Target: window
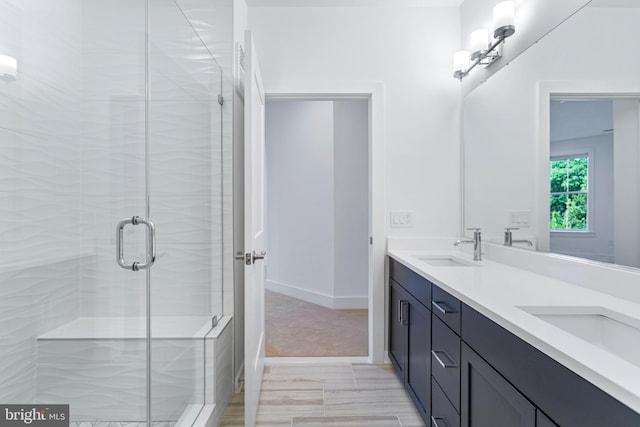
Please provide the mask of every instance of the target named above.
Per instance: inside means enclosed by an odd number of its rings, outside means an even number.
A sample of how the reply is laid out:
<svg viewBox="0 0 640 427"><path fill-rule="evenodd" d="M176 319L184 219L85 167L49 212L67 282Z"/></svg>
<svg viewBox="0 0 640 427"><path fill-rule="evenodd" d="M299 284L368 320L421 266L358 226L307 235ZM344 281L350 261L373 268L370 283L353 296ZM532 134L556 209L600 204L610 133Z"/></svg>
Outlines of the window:
<svg viewBox="0 0 640 427"><path fill-rule="evenodd" d="M578 154L569 156L555 157L551 159L550 188L550 230L555 231L588 231L589 220L588 216L589 196L589 154Z"/></svg>

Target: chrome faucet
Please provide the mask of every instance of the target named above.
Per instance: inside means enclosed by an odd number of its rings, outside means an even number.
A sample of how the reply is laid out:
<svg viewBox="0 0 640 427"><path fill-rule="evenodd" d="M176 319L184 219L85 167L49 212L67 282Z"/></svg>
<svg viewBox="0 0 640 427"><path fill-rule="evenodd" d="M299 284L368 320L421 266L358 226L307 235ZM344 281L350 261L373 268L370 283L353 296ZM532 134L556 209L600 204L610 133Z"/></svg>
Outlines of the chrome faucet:
<svg viewBox="0 0 640 427"><path fill-rule="evenodd" d="M519 230L519 228L511 227L506 227L505 229L504 240L504 245L507 246L512 246L513 243L527 243L529 247L534 245L533 244L530 240L523 239L519 240L513 240L512 231L513 230Z"/></svg>
<svg viewBox="0 0 640 427"><path fill-rule="evenodd" d="M474 256L473 261L482 261L481 254L482 256L481 247L481 233L480 228L467 228L474 231L474 235L473 239L459 239L454 242L454 246L457 246L462 243L472 243L474 246Z"/></svg>

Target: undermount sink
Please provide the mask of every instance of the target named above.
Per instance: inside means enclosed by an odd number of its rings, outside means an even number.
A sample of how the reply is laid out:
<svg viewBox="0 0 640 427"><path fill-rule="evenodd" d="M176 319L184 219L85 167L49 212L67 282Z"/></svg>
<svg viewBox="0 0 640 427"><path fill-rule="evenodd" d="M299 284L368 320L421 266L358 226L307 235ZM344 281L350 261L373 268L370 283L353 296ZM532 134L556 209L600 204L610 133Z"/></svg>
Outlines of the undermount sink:
<svg viewBox="0 0 640 427"><path fill-rule="evenodd" d="M615 355L635 365L640 367L640 320L605 308L596 306L580 307L544 306L520 306L519 308L538 318L579 338L605 351Z"/></svg>
<svg viewBox="0 0 640 427"><path fill-rule="evenodd" d="M467 267L474 266L474 264L449 256L416 256L417 259L426 263L432 266L439 267Z"/></svg>

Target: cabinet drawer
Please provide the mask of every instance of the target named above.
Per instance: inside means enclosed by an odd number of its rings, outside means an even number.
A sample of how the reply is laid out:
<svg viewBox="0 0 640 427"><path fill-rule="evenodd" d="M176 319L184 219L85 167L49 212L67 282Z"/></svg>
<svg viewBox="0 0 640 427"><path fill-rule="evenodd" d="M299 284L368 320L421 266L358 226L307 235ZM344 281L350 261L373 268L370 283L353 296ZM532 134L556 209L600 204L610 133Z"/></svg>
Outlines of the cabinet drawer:
<svg viewBox="0 0 640 427"><path fill-rule="evenodd" d="M431 427L460 427L460 417L458 413L449 401L444 393L435 380L432 380L432 413L430 423Z"/></svg>
<svg viewBox="0 0 640 427"><path fill-rule="evenodd" d="M432 375L443 390L458 412L460 409L460 338L440 320L436 317L434 312L432 316L432 338L431 365Z"/></svg>
<svg viewBox="0 0 640 427"><path fill-rule="evenodd" d="M431 311L435 314L453 330L460 336L461 314L461 304L459 300L435 285L432 285L432 304Z"/></svg>
<svg viewBox="0 0 640 427"><path fill-rule="evenodd" d="M431 282L416 273L393 259L389 259L390 276L411 294L420 301L423 305L429 309L431 309Z"/></svg>

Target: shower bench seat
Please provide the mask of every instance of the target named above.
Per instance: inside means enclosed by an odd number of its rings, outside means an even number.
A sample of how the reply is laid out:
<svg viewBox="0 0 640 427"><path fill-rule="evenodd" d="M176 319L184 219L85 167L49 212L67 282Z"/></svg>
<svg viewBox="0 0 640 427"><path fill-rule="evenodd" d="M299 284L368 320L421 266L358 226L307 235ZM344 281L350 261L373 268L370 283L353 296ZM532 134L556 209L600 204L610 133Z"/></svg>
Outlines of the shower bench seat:
<svg viewBox="0 0 640 427"><path fill-rule="evenodd" d="M142 421L146 420L146 357L146 317L79 317L37 337L36 392L37 401L49 403L71 403L71 420L75 422L90 421L105 422ZM174 423L186 412L193 412L194 405L211 404L215 401L216 387L216 374L229 375L221 371L232 362L215 360L224 354L220 349L231 345L230 318L224 316L215 328L211 329L211 317L153 317L151 325L151 404L153 420Z"/></svg>

